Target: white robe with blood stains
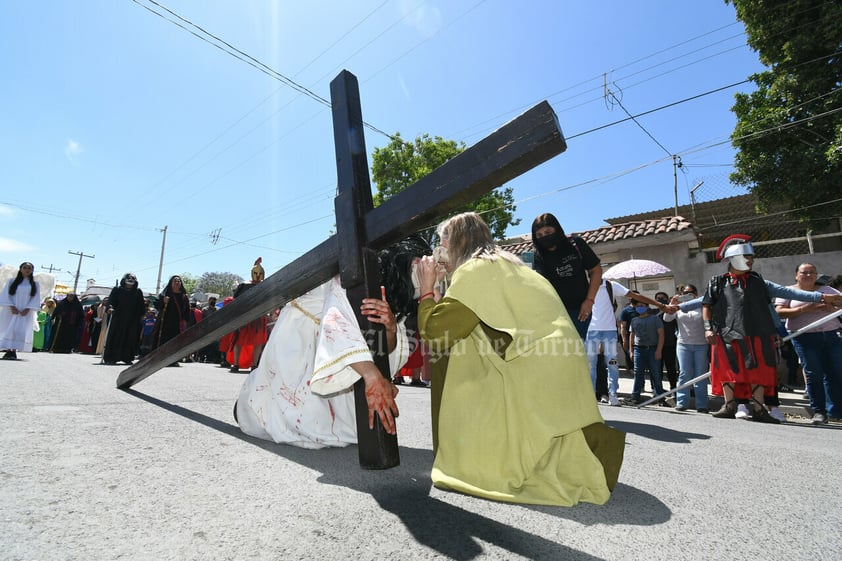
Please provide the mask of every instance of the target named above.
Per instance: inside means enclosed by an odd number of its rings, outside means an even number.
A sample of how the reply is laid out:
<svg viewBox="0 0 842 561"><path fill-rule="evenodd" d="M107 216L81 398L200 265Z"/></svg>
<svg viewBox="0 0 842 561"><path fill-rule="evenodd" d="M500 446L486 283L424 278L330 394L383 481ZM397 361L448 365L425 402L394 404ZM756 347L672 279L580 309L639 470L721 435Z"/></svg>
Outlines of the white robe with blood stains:
<svg viewBox="0 0 842 561"><path fill-rule="evenodd" d="M354 312L338 279L334 278L284 306L270 335L257 368L250 373L241 390L236 407L239 425L247 435L306 448L354 445L357 441L353 384L361 378L349 365L372 359L372 354L361 331ZM391 374L397 373L409 356L409 344L403 323L399 321L396 348L389 354Z"/></svg>

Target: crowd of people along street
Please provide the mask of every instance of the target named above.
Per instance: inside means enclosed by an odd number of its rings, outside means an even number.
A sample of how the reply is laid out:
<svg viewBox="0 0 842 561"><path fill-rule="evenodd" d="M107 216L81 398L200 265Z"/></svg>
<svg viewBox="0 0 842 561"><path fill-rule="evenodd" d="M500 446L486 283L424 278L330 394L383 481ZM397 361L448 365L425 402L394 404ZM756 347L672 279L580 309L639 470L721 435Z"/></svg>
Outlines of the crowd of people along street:
<svg viewBox="0 0 842 561"><path fill-rule="evenodd" d="M734 235L724 240L717 254L723 265L722 272L699 286L688 282L677 285L673 294L660 291L649 297L614 280L603 279L600 259L581 237L566 235L557 217L546 212L533 220L534 272L552 287L581 341L588 364L588 373L597 402L611 406L638 405L653 396L658 405L725 418L747 419L770 423L786 422L777 393L800 390L809 401L814 425L842 419L842 324L838 319L798 332L841 306L840 276L822 275L812 263L800 263L793 274L793 282L772 282L753 271L754 251L748 236ZM0 296L0 349L5 360L17 359L19 352L79 353L100 356L102 365L131 364L263 281L265 274L259 257L252 268L250 281L233 287L233 296L218 302L216 296L200 302L188 296L179 275L171 276L161 293L152 298L143 294L133 273L126 273L108 296L84 308L77 294L41 294L31 263L22 263L14 277L7 280ZM257 367L281 309L237 329L169 366L190 362L218 365L234 373L248 374ZM428 346L420 333L416 312L402 314L412 352L390 379L396 385L430 386L432 362ZM631 393L619 394L621 359L633 381ZM709 411L709 394L723 398L725 404L716 411ZM412 280L418 289L419 277L414 269ZM784 337L799 334L784 343Z"/></svg>

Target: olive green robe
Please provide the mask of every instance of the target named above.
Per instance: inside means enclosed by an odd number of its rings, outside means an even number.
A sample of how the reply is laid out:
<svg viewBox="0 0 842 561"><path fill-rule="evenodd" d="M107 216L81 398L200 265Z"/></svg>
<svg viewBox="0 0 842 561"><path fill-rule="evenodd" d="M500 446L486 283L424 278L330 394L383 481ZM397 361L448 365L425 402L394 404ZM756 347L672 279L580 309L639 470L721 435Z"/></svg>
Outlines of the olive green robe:
<svg viewBox="0 0 842 561"><path fill-rule="evenodd" d="M446 296L438 303L426 298L419 306L419 326L433 362L431 379L435 461L432 472L434 486L496 500L523 503L571 506L581 501L604 505L617 481L624 451L624 434L606 426L599 413L581 341L555 290L543 277L528 268L501 259L472 259L455 270Z"/></svg>

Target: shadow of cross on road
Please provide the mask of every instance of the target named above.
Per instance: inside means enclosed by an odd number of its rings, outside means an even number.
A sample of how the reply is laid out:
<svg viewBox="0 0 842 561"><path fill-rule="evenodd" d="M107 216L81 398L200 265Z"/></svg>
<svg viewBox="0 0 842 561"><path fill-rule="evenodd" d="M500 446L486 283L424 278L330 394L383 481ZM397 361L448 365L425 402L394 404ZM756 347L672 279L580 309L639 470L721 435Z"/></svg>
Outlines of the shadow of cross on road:
<svg viewBox="0 0 842 561"><path fill-rule="evenodd" d="M119 374L116 387L126 390L167 365L193 352L307 292L338 274L351 302L357 302L366 297L380 298L376 252L430 225L473 200L564 151L566 145L555 114L546 100L535 106L376 208L373 207L357 78L344 70L330 84L337 168L338 192L335 203L337 233L272 275L214 314L171 339ZM387 434L377 419L373 430L369 429L363 384L361 380L354 386L360 465L369 469L380 469L399 465L396 436ZM382 330L371 342L375 361L385 377L389 378L388 359L379 338L384 336L381 325L374 324L375 331ZM357 312L361 327L367 323Z"/></svg>

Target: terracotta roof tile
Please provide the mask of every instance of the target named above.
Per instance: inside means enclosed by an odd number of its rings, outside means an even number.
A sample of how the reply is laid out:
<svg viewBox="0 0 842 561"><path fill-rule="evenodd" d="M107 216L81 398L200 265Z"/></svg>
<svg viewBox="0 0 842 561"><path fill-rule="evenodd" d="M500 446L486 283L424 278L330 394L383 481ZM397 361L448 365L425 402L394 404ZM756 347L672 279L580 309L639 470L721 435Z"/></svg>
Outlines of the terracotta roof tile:
<svg viewBox="0 0 842 561"><path fill-rule="evenodd" d="M573 234L582 238L590 245L633 238L687 230L693 229L693 225L687 220L680 216L669 216L665 217L610 225L599 228L582 232L577 232ZM517 238L510 238L501 244L502 248L517 255L534 250L530 235L525 235Z"/></svg>

